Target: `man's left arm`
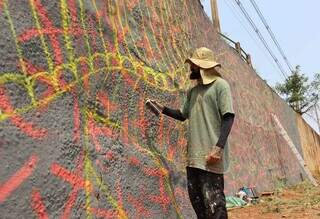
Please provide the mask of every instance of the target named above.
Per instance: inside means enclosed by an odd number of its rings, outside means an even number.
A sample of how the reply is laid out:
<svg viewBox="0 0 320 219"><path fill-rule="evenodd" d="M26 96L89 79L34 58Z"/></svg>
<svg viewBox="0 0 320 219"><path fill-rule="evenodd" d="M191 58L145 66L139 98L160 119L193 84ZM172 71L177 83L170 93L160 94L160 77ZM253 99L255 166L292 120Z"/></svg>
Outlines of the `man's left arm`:
<svg viewBox="0 0 320 219"><path fill-rule="evenodd" d="M225 113L227 114L223 115L222 119L220 132L220 136L217 143L216 142L216 146L221 147L219 148L224 148L224 146L226 143L228 137L230 133L231 129L233 125L235 114L233 113Z"/></svg>
<svg viewBox="0 0 320 219"><path fill-rule="evenodd" d="M230 133L234 121L235 115L232 102L231 90L228 83L225 81L224 85L220 91L219 94L218 99L218 103L220 115L222 115L221 123L220 134L218 141L214 147L213 147L211 152L207 157L207 162L215 162L221 159L223 153L223 149L226 143L228 137Z"/></svg>

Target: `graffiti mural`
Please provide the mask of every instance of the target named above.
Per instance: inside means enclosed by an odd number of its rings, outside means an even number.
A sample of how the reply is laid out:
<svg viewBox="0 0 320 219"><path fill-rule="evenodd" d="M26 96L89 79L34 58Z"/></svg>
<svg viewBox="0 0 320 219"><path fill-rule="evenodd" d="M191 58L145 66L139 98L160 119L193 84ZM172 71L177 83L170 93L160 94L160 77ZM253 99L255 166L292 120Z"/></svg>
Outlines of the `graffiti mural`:
<svg viewBox="0 0 320 219"><path fill-rule="evenodd" d="M145 0L56 0L21 0L17 1L1 0L0 5L0 127L0 214L5 218L61 218L195 218L186 190L185 167L187 124L176 122L163 116L157 118L145 108L145 100L149 98L156 99L172 107L179 107L186 91L191 85L188 79L188 70L184 60L194 48L205 45L215 51L220 62L224 65L225 77L232 86L237 117L231 136L232 167L226 176L226 193L232 193L243 185L256 185L262 189L273 188L275 180L285 180L289 183L299 182L303 173L286 142L276 129L271 113L275 114L296 146L300 150L300 141L295 122L295 114L253 71L215 32L199 1L193 0L161 0L157 1Z"/></svg>

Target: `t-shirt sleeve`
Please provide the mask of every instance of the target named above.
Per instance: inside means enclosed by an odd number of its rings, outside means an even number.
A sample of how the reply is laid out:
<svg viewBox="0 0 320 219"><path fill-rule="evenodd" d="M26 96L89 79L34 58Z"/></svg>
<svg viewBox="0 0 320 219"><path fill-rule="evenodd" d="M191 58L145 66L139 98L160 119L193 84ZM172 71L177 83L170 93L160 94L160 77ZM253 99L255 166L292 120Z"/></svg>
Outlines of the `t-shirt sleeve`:
<svg viewBox="0 0 320 219"><path fill-rule="evenodd" d="M181 112L183 117L187 119L189 118L189 112L190 102L191 90L189 90L188 89L187 94L184 98L183 103L180 109Z"/></svg>
<svg viewBox="0 0 320 219"><path fill-rule="evenodd" d="M221 116L225 115L227 113L235 114L234 113L232 98L231 91L229 84L225 81L225 83L222 83L222 86L220 88L218 100L218 104L219 110Z"/></svg>

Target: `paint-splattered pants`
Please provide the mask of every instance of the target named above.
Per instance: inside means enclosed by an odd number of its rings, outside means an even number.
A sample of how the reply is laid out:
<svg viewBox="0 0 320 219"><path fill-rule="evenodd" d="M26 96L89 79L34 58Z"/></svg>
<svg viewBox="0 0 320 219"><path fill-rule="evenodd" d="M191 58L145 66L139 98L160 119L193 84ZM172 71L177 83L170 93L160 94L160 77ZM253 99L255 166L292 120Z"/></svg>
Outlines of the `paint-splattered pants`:
<svg viewBox="0 0 320 219"><path fill-rule="evenodd" d="M187 167L187 183L189 196L193 207L197 215L198 219L226 219L228 218L227 214L226 203L224 192L224 181L223 174L217 174L203 170L197 168Z"/></svg>

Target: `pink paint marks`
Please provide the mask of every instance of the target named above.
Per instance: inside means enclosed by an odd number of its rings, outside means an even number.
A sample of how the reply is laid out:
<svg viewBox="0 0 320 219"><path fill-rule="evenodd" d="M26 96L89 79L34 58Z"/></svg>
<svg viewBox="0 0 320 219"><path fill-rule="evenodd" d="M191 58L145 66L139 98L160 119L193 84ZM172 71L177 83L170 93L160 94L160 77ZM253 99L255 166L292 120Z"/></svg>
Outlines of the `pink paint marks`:
<svg viewBox="0 0 320 219"><path fill-rule="evenodd" d="M118 198L118 208L123 209L123 194L121 186L121 181L120 183L121 178L120 177L117 181L116 186L116 190Z"/></svg>
<svg viewBox="0 0 320 219"><path fill-rule="evenodd" d="M76 202L76 199L78 195L79 187L73 187L73 188L66 203L64 207L64 210L61 216L59 217L62 219L66 219L70 218L71 212L75 202Z"/></svg>
<svg viewBox="0 0 320 219"><path fill-rule="evenodd" d="M103 135L108 137L112 139L116 137L114 134L113 130L109 127L100 127L96 125L94 120L91 118L89 118L88 123L88 125L89 133L94 143L96 151L99 152L102 150L102 147L100 143L99 144L98 136L99 136Z"/></svg>
<svg viewBox="0 0 320 219"><path fill-rule="evenodd" d="M66 219L71 217L71 215L72 209L76 201L76 199L78 195L78 191L84 187L82 186L75 186L74 182L75 183L84 182L84 186L89 186L90 191L92 191L92 188L88 181L87 183L79 177L78 176L82 174L83 166L83 162L84 156L82 151L79 156L78 156L76 169L74 173L69 172L65 170L62 172L61 176L67 181L73 185L72 191L69 195L67 202L65 203L63 211L60 217L62 219ZM62 169L61 167L56 167L56 171L57 169L58 171Z"/></svg>
<svg viewBox="0 0 320 219"><path fill-rule="evenodd" d="M118 218L118 211L114 210L107 210L103 209L95 208L90 207L88 210L92 213L96 215L96 216L100 218L111 219Z"/></svg>
<svg viewBox="0 0 320 219"><path fill-rule="evenodd" d="M76 8L77 10L77 6L75 0L70 0L66 1L68 2L68 7L69 5L68 9L70 13L71 17L71 26L73 27L77 26L78 22L77 13Z"/></svg>
<svg viewBox="0 0 320 219"><path fill-rule="evenodd" d="M32 0L35 6L43 26L49 30L54 30L55 28L53 24L49 18L48 13L43 5L42 5L40 0ZM58 38L55 34L49 34L49 39L50 39L54 54L55 58L55 64L58 65L62 64L63 62L63 57ZM37 32L40 33L40 31Z"/></svg>
<svg viewBox="0 0 320 219"><path fill-rule="evenodd" d="M139 0L130 0L132 1L128 1L128 5L127 6L130 11L139 4Z"/></svg>
<svg viewBox="0 0 320 219"><path fill-rule="evenodd" d="M32 208L37 215L39 219L49 219L47 212L46 213L46 208L43 202L40 192L37 190L33 189L31 196L31 204Z"/></svg>
<svg viewBox="0 0 320 219"><path fill-rule="evenodd" d="M116 111L118 109L118 105L112 102L105 93L100 91L97 96L98 96L99 103L100 102L101 102L107 113L107 114L111 114L109 113Z"/></svg>
<svg viewBox="0 0 320 219"><path fill-rule="evenodd" d="M149 198L152 201L161 205L164 211L167 211L168 206L171 202L170 198L168 196L165 191L164 186L164 177L169 174L168 173L166 169L162 168L154 168L144 167L143 170L147 175L159 177L159 188L160 194L158 195L150 195Z"/></svg>
<svg viewBox="0 0 320 219"><path fill-rule="evenodd" d="M19 170L10 177L7 181L0 185L0 203L5 201L11 193L15 190L31 175L34 170L39 159L37 155L31 155L31 156Z"/></svg>
<svg viewBox="0 0 320 219"><path fill-rule="evenodd" d="M46 136L47 135L47 131L46 129L38 128L34 127L33 123L29 122L25 122L23 118L20 116L16 115L12 115L10 119L11 122L18 128L27 135L31 137L36 139L40 139ZM8 114L12 114L14 111L14 110L10 103L9 99L5 94L5 93L4 89L0 87L0 107L4 112Z"/></svg>
<svg viewBox="0 0 320 219"><path fill-rule="evenodd" d="M115 156L114 152L110 151L108 151L105 156L106 159L108 160L112 160L116 157Z"/></svg>
<svg viewBox="0 0 320 219"><path fill-rule="evenodd" d="M73 138L74 142L79 143L80 141L80 114L79 103L78 98L76 94L73 94L73 103L74 101L73 108L73 117L74 121Z"/></svg>
<svg viewBox="0 0 320 219"><path fill-rule="evenodd" d="M153 176L161 178L167 175L168 173L166 169L162 168L155 168L147 167L143 167L143 172L147 175L149 176Z"/></svg>
<svg viewBox="0 0 320 219"><path fill-rule="evenodd" d="M131 156L130 158L129 156L129 163L130 165L139 166L141 164L140 160L136 157L135 156Z"/></svg>
<svg viewBox="0 0 320 219"><path fill-rule="evenodd" d="M171 202L171 201L170 197L166 194L164 186L164 179L168 174L168 170L167 170L164 168L153 168L144 166L143 168L142 166L142 170L147 176L151 176L158 177L159 179L159 190L160 194L154 195L148 195L149 200L160 205L165 212L168 210L168 207Z"/></svg>
<svg viewBox="0 0 320 219"><path fill-rule="evenodd" d="M149 197L150 201L154 202L160 205L161 205L162 208L164 212L167 212L169 204L171 203L171 199L170 198L166 193L164 187L164 179L162 178L160 178L159 182L160 186L159 188L160 194L156 195L149 195Z"/></svg>
<svg viewBox="0 0 320 219"><path fill-rule="evenodd" d="M176 149L175 146L174 146L170 144L167 152L167 159L172 161L173 160L176 153Z"/></svg>
<svg viewBox="0 0 320 219"><path fill-rule="evenodd" d="M122 141L124 144L128 144L129 142L129 135L128 130L129 132L129 126L128 121L129 121L127 113L126 113L123 118L122 127L121 137Z"/></svg>
<svg viewBox="0 0 320 219"><path fill-rule="evenodd" d="M53 95L54 91L54 87L52 83L52 81L47 78L43 76L39 76L41 77L36 78L40 81L46 84L48 87L47 91L41 95L40 99L44 99L52 95ZM22 65L24 65L26 68L28 76L29 75L34 75L36 73L45 71L44 70L44 69L34 66L32 63L26 60L23 60ZM41 108L44 108L46 106L41 106Z"/></svg>
<svg viewBox="0 0 320 219"><path fill-rule="evenodd" d="M73 173L70 171L55 163L54 162L51 166L51 173L61 178L65 181L69 183L74 187L84 189L84 188L89 185L86 185L86 181L80 176L76 175L78 174ZM92 191L92 187L88 187L91 189ZM88 181L87 183L89 183Z"/></svg>
<svg viewBox="0 0 320 219"><path fill-rule="evenodd" d="M137 119L133 121L133 125L134 127L139 129L141 131L139 132L142 137L142 138L146 138L146 131L148 124L148 120L145 119L145 111L144 113L145 100L144 95L142 95L139 102L138 109L139 115L139 119Z"/></svg>
<svg viewBox="0 0 320 219"><path fill-rule="evenodd" d="M81 60L80 62L81 66L80 64L81 68L81 71L83 75L83 83L84 89L87 94L89 94L89 72L87 63L83 60Z"/></svg>
<svg viewBox="0 0 320 219"><path fill-rule="evenodd" d="M158 144L160 147L161 149L163 146L163 126L164 118L165 117L161 116L159 122L159 127L157 140Z"/></svg>
<svg viewBox="0 0 320 219"><path fill-rule="evenodd" d="M128 71L126 70L122 70L121 73L122 71L122 76L126 83L132 88L136 87L135 86L135 82L132 78L132 76L130 76Z"/></svg>
<svg viewBox="0 0 320 219"><path fill-rule="evenodd" d="M130 194L128 196L128 200L134 208L136 211L137 217L135 218L151 218L151 214L149 210L147 210L144 206L144 196L141 197L141 196L137 198Z"/></svg>

